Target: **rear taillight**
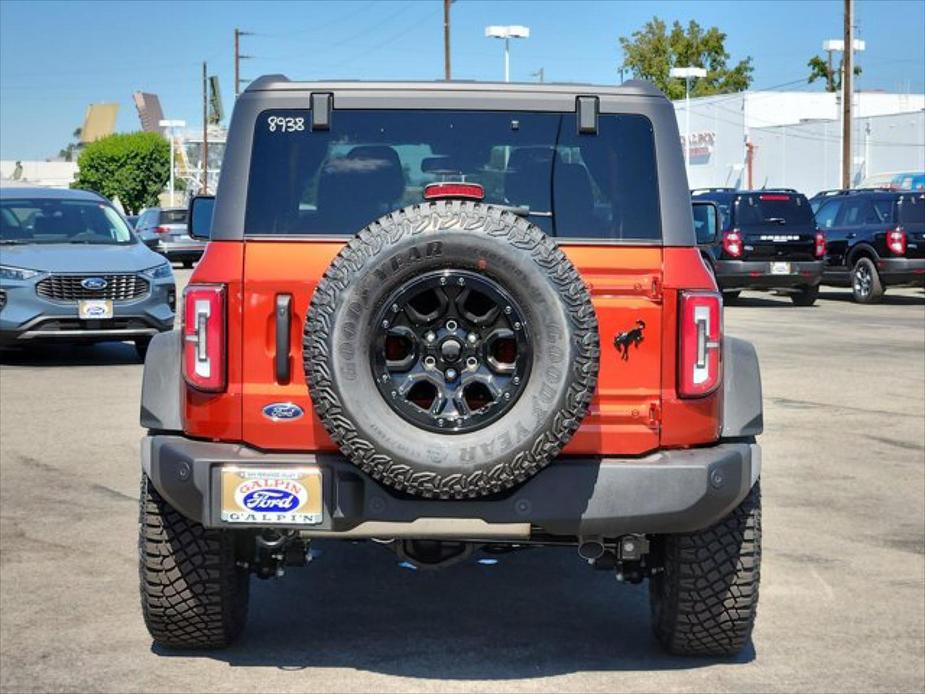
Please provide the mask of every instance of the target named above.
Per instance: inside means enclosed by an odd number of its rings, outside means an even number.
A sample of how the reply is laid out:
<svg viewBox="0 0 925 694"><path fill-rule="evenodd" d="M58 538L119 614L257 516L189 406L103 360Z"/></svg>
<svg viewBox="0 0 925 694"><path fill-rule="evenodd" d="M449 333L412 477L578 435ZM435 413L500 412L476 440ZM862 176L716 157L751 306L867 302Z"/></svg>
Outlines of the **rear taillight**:
<svg viewBox="0 0 925 694"><path fill-rule="evenodd" d="M731 257L736 258L741 257L743 250L741 233L737 228L730 231L724 232L722 246L723 244L723 251Z"/></svg>
<svg viewBox="0 0 925 694"><path fill-rule="evenodd" d="M168 233L170 231L169 227L165 226L158 226L154 228L154 233L159 234L159 235Z"/></svg>
<svg viewBox="0 0 925 694"><path fill-rule="evenodd" d="M455 182L437 182L426 185L423 194L424 199L428 200L445 199L467 199L480 201L484 199L485 194L484 187L478 183Z"/></svg>
<svg viewBox="0 0 925 694"><path fill-rule="evenodd" d="M186 382L192 387L202 391L215 392L224 391L226 386L226 326L225 285L188 285L184 292L183 335L183 371Z"/></svg>
<svg viewBox="0 0 925 694"><path fill-rule="evenodd" d="M887 231L887 246L892 253L896 255L905 255L907 246L907 237L905 231L902 227L897 227L894 229Z"/></svg>
<svg viewBox="0 0 925 694"><path fill-rule="evenodd" d="M814 252L816 258L822 258L825 256L826 248L826 239L824 233L818 230L815 235L815 241Z"/></svg>
<svg viewBox="0 0 925 694"><path fill-rule="evenodd" d="M716 390L721 381L722 309L721 297L718 292L682 292L680 296L680 338L678 384L678 396L690 398L706 396Z"/></svg>

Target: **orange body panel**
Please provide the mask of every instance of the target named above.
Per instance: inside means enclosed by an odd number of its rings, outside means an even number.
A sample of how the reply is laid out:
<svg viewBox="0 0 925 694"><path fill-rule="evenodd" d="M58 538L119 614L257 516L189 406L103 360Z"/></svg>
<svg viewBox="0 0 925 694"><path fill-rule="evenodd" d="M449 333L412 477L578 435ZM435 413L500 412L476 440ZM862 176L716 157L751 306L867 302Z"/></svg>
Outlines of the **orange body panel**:
<svg viewBox="0 0 925 694"><path fill-rule="evenodd" d="M599 382L590 413L564 452L574 455L640 454L664 446L683 446L714 441L718 435L719 395L695 401L682 401L676 395L677 291L682 288L715 288L695 249L602 245L562 245L563 249L588 283L600 324L601 358ZM185 430L191 435L242 441L264 450L332 451L336 448L313 411L302 367L302 331L308 306L318 280L344 243L340 242L264 241L212 243L193 276L192 282L227 282L229 286L229 389L226 394L206 396L187 388ZM292 375L289 383L277 383L275 375L275 303L277 294L293 295L290 353ZM307 413L301 419L281 424L263 417L262 408L272 402L294 402ZM616 335L635 326L637 320L645 321L644 340L622 361L613 343Z"/></svg>

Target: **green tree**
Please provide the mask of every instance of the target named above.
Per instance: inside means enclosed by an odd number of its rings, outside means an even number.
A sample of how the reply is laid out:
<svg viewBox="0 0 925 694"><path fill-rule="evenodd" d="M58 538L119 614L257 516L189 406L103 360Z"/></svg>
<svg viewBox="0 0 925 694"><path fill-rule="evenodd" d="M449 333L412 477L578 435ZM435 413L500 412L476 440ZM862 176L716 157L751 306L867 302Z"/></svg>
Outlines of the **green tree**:
<svg viewBox="0 0 925 694"><path fill-rule="evenodd" d="M85 146L78 159L79 175L71 187L97 191L109 198L118 197L125 209L134 213L147 206L153 206L169 178L170 150L168 141L157 133L138 132L129 134L115 134L100 139Z"/></svg>
<svg viewBox="0 0 925 694"><path fill-rule="evenodd" d="M833 69L825 59L818 55L811 57L807 64L810 69L810 74L807 81L811 83L819 79L824 79L826 83L826 92L836 92L841 90L841 86L843 67L843 61L840 61L837 67ZM862 72L861 66L855 65L852 71L855 76L859 76Z"/></svg>
<svg viewBox="0 0 925 694"><path fill-rule="evenodd" d="M686 29L676 20L669 33L666 23L656 16L629 37L623 37L619 39L624 55L624 67L629 68L635 77L650 80L671 99L683 98L685 94L685 84L683 80L668 77L671 67L699 66L707 70L707 76L691 82L691 96L702 96L743 91L751 85L753 68L750 56L730 67L729 63L730 55L724 47L727 35L714 26L706 30L695 21L690 20Z"/></svg>

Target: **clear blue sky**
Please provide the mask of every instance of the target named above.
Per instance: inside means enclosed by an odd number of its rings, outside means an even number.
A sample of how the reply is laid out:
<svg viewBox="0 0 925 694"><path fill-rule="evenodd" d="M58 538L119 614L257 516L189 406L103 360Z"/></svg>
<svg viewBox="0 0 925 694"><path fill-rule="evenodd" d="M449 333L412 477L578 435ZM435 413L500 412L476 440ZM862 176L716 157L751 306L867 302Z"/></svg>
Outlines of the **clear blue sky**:
<svg viewBox="0 0 925 694"><path fill-rule="evenodd" d="M140 128L131 93L138 89L159 94L167 117L186 119L191 126L200 122L200 61L208 59L210 73L220 75L227 110L232 96L232 29L237 26L257 33L242 40L243 51L256 57L242 63L242 76L281 72L293 78L432 79L443 77L441 0L365 0L329 2L57 2L0 0L0 159L42 159L55 154L82 122L87 103L119 101L118 130L127 131ZM503 77L502 42L483 37L485 24L526 24L533 35L512 45L512 80L527 81L542 66L547 81L615 82L622 58L617 37L630 34L655 14L668 21L694 19L706 26L715 25L728 34L727 47L734 61L749 55L755 60L754 88L769 87L805 78L807 58L821 51L822 40L842 36L842 0L774 1L586 2L457 0L452 7L454 78L498 81ZM925 0L857 0L858 35L867 41L867 51L858 58L865 72L857 83L860 89L925 91ZM817 84L792 88L821 89Z"/></svg>

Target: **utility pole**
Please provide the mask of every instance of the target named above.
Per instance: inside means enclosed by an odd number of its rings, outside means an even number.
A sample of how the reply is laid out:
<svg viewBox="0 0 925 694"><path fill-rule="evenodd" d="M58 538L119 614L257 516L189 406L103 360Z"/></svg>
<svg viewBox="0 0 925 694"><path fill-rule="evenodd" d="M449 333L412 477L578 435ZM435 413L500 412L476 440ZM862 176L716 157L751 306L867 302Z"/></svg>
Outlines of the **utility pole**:
<svg viewBox="0 0 925 694"><path fill-rule="evenodd" d="M200 194L204 195L208 195L208 92L207 63L204 61L202 65L202 104L203 126L202 161L202 176Z"/></svg>
<svg viewBox="0 0 925 694"><path fill-rule="evenodd" d="M843 142L842 155L842 188L846 189L850 187L852 168L852 144L851 140L852 132L853 66L854 39L853 18L854 0L844 0L844 44L842 86L842 106L843 110L842 129Z"/></svg>
<svg viewBox="0 0 925 694"><path fill-rule="evenodd" d="M445 81L451 80L451 67L450 44L450 6L453 0L444 0L444 51L445 73Z"/></svg>
<svg viewBox="0 0 925 694"><path fill-rule="evenodd" d="M234 32L234 95L236 100L240 92L240 85L242 81L246 82L247 80L242 80L240 76L240 61L251 58L254 56L240 54L240 50L239 41L241 36L248 36L253 35L253 32L243 31L235 27Z"/></svg>

